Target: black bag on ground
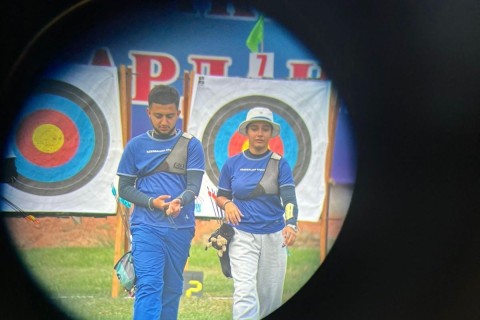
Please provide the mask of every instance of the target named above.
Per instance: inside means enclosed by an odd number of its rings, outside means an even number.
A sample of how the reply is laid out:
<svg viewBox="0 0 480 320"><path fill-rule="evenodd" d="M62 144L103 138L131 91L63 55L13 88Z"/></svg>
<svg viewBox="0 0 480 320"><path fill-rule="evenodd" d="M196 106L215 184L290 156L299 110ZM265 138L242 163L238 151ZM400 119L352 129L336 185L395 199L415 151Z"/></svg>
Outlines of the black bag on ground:
<svg viewBox="0 0 480 320"><path fill-rule="evenodd" d="M222 272L227 278L232 278L231 271L229 253L229 246L232 239L234 235L234 231L233 227L227 224L222 224L218 229L214 231L208 239L208 243L205 249L206 251L210 246L217 250L221 266Z"/></svg>

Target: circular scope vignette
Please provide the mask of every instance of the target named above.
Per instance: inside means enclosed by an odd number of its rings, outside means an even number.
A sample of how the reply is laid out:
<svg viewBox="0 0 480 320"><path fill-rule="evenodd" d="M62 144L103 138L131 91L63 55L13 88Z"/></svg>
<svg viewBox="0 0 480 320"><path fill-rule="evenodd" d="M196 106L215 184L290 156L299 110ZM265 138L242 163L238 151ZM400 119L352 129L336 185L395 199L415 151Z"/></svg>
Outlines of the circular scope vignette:
<svg viewBox="0 0 480 320"><path fill-rule="evenodd" d="M222 212L214 203L220 171L228 158L248 148L248 139L236 131L251 107L268 107L281 128L281 134L270 141L269 148L283 157L291 168L297 196L299 232L295 244L288 248L288 264L282 299L283 304L297 293L322 264L337 239L347 215L356 179L355 142L348 110L328 73L322 66L322 59L313 55L305 45L273 18L251 7L205 0L192 2L174 1L171 6L147 5L118 10L93 23L74 25L71 37L63 39L48 56L47 62L34 77L4 144L3 158L5 178L2 182L0 203L13 244L25 268L48 298L66 314L74 318L92 318L91 312L106 312L98 301L113 300L114 318L131 318L134 298L130 297L114 279L114 261L130 249L128 239L119 229L126 229L120 218L130 215L133 205L118 196L117 168L126 142L152 128L146 113L149 91L154 85L165 84L175 87L181 95L180 115L175 127L190 133L202 142L205 155L205 172L195 204L196 230L186 267L179 315L192 316L202 301L221 301L212 318L231 317L233 288L232 279L223 276L217 253L204 249L210 235L220 224ZM56 19L64 27L74 10ZM38 47L46 39L38 37Z"/></svg>

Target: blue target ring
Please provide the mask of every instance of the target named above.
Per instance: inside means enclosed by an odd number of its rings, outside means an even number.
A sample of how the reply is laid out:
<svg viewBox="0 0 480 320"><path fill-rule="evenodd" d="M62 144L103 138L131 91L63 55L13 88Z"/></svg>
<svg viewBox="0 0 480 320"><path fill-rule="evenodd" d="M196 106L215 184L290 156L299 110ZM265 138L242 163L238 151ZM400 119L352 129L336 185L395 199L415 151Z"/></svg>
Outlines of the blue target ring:
<svg viewBox="0 0 480 320"><path fill-rule="evenodd" d="M73 124L75 134L78 139L78 144L73 155L64 161L56 161L61 164L55 165L43 165L37 161L31 161L30 154L18 146L18 140L34 138L25 135L26 130L30 135L32 130L27 130L19 125L15 134L15 143L12 147L17 157L17 165L18 177L13 187L31 194L50 196L65 194L75 191L90 182L102 168L107 158L110 140L109 135L108 124L102 111L95 101L86 93L77 87L65 82L54 80L45 80L40 84L27 102L18 122L28 121L41 111L54 114L60 114ZM62 150L59 148L58 153L59 158ZM49 125L47 118L44 125Z"/></svg>
<svg viewBox="0 0 480 320"><path fill-rule="evenodd" d="M240 123L245 120L246 115L249 109L257 106L268 107L274 114L274 120L281 125L280 138L283 143L284 157L292 168L294 179L298 185L305 175L310 163L311 153L311 139L307 127L297 112L291 107L282 101L271 97L258 95L253 95L236 99L222 106L209 121L203 134L202 141L205 150L206 160L206 172L210 179L214 184L218 183L219 174L221 169L228 157L228 148L231 138L235 133Z"/></svg>
<svg viewBox="0 0 480 320"><path fill-rule="evenodd" d="M44 167L29 161L28 154L23 154L15 143L14 151L17 155L18 172L26 178L37 181L50 183L62 181L71 178L80 172L88 163L93 154L95 143L95 136L93 126L89 118L81 108L73 102L63 97L50 94L38 94L30 99L25 106L25 113L20 117L25 119L32 115L39 110L47 110L49 109L57 111L65 115L72 120L75 124L79 134L79 146L77 151L73 158L65 164L54 167Z"/></svg>

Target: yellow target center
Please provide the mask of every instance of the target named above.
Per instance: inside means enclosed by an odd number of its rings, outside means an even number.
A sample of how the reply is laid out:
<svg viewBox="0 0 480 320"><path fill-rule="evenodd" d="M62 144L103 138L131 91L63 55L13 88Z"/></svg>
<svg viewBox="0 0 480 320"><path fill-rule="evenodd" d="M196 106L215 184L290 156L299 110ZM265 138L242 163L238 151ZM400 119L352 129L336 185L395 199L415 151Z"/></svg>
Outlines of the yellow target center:
<svg viewBox="0 0 480 320"><path fill-rule="evenodd" d="M64 142L64 136L62 130L58 127L54 125L50 124L44 124L39 126L34 130L32 139L35 147L40 151L46 153L52 153L56 152L63 146Z"/></svg>
<svg viewBox="0 0 480 320"><path fill-rule="evenodd" d="M247 138L242 145L242 151L244 151L248 149L249 147L249 141Z"/></svg>

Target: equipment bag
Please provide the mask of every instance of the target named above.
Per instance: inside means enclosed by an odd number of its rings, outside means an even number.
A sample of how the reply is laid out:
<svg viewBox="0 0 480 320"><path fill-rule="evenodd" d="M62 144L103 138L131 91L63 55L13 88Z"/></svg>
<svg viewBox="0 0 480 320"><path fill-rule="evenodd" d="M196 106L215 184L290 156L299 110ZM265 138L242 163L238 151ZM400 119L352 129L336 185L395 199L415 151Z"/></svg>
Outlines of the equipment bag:
<svg viewBox="0 0 480 320"><path fill-rule="evenodd" d="M133 261L133 256L130 250L123 255L115 265L114 269L119 280L121 284L126 290L130 294L132 295L135 287L136 278Z"/></svg>
<svg viewBox="0 0 480 320"><path fill-rule="evenodd" d="M212 233L208 240L205 250L209 248L207 247L212 247L217 250L221 266L222 272L227 278L232 278L230 263L229 252L229 246L232 239L234 235L234 231L233 227L227 224L222 224L219 228Z"/></svg>

